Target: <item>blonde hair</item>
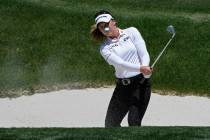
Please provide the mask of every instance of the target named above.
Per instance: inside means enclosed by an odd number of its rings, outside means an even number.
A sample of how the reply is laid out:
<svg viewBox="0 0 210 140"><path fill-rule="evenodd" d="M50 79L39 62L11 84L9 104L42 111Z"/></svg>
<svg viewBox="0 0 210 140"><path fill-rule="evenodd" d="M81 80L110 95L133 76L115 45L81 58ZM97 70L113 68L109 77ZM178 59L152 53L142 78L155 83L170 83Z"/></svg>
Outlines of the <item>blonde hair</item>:
<svg viewBox="0 0 210 140"><path fill-rule="evenodd" d="M93 40L97 42L101 42L105 40L106 36L97 28L96 24L95 24L91 26L90 34Z"/></svg>

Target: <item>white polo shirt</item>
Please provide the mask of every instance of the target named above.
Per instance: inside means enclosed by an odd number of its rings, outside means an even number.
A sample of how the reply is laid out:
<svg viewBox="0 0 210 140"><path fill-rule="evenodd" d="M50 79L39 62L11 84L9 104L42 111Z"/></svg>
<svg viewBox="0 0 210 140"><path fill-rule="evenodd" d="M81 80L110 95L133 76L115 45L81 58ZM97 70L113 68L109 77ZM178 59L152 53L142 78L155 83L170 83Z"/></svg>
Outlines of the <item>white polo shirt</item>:
<svg viewBox="0 0 210 140"><path fill-rule="evenodd" d="M100 48L100 52L103 57L110 65L114 66L115 70L115 76L118 78L127 78L135 76L139 74L140 74L140 66L149 66L150 58L146 48L145 42L137 29L133 27L128 28L123 30L119 30L120 34L118 38L116 39L107 38L107 40L102 44Z"/></svg>

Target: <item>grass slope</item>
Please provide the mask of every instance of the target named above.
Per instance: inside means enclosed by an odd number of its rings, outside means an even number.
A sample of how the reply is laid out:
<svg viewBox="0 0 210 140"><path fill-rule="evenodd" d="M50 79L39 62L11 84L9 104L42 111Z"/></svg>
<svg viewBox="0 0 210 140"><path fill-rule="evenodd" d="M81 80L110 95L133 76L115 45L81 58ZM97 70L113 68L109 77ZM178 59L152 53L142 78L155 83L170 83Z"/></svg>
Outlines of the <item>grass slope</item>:
<svg viewBox="0 0 210 140"><path fill-rule="evenodd" d="M46 140L44 139L51 140L138 140L140 139L147 140L195 140L210 139L210 128L208 127L141 127L139 128L133 127L129 128L112 128L108 129L100 128L16 128L6 129L1 128L0 131L0 139L3 140L40 140L38 139Z"/></svg>
<svg viewBox="0 0 210 140"><path fill-rule="evenodd" d="M210 22L210 2L207 0L185 0L181 1L177 0L172 1L166 0L150 0L149 2L145 0L135 1L137 0L124 1L114 0L110 1L106 0L102 1L96 0L87 1L83 0L76 1L66 0L1 0L0 3L0 90L0 97L19 96L18 90L21 90L20 95L33 93L35 91L44 88L53 88L53 86L83 87L96 86L100 86L114 83L114 71L112 67L107 65L99 53L99 44L92 42L89 36L89 31L90 27L94 22L93 16L96 11L104 8L110 10L118 21L120 27L125 28L130 26L134 26L138 28L142 34L146 42L151 58L151 63L168 40L170 36L164 29L171 23L176 27L177 35L175 39L166 53L158 64L153 75L153 85L154 89L167 90L174 90L178 92L191 92L197 95L210 95L210 42L209 38L210 34L209 30Z"/></svg>

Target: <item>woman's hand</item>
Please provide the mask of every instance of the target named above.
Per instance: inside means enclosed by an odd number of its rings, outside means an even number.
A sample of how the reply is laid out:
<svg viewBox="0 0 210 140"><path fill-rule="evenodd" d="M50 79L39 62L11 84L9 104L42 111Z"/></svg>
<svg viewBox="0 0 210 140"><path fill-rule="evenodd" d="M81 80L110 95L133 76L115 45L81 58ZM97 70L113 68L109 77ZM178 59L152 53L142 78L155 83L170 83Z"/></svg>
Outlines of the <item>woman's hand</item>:
<svg viewBox="0 0 210 140"><path fill-rule="evenodd" d="M147 66L141 66L140 68L140 72L144 74L145 75L149 75L153 72L152 71L151 67Z"/></svg>

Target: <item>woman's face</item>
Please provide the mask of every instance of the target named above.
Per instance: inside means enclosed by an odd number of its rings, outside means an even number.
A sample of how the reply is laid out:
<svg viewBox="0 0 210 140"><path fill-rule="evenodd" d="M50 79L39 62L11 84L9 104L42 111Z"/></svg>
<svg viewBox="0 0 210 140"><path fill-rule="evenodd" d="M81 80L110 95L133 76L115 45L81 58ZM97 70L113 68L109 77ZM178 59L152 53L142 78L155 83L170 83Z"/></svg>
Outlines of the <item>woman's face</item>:
<svg viewBox="0 0 210 140"><path fill-rule="evenodd" d="M109 37L113 36L113 35L117 30L116 21L114 20L109 20L111 21L107 23L103 22L99 23L98 27L101 32L106 36ZM105 27L108 27L109 28L109 32L104 31Z"/></svg>

